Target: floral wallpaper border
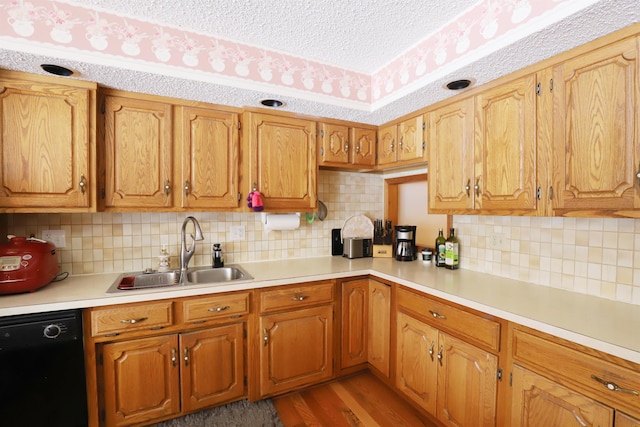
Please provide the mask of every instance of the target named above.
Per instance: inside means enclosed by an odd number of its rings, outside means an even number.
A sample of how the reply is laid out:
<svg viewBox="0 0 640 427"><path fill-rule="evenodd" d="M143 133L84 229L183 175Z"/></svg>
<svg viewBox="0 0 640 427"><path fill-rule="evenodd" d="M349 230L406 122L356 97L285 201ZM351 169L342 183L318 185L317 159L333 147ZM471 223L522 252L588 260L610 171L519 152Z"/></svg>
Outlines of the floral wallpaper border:
<svg viewBox="0 0 640 427"><path fill-rule="evenodd" d="M437 69L494 41L527 23L536 22L541 28L562 17L563 13L554 13L560 8L579 10L599 0L483 0L451 22L399 56L373 75L359 73L299 57L170 26L91 9L76 2L60 0L0 0L0 22L10 25L0 25L0 40L22 40L42 46L43 50L52 44L80 52L89 52L139 60L150 63L197 70L215 76L245 80L252 83L265 84L322 94L337 100L369 105L380 101L407 86L417 82Z"/></svg>

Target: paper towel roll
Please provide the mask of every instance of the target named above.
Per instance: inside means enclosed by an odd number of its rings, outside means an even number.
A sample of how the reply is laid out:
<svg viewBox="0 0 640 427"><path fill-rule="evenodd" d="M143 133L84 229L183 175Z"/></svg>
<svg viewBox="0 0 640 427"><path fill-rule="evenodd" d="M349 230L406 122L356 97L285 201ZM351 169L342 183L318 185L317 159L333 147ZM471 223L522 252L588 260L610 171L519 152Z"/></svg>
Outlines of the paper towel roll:
<svg viewBox="0 0 640 427"><path fill-rule="evenodd" d="M264 230L268 232L275 230L293 230L299 228L300 224L300 213L284 214L275 214L263 213L263 218Z"/></svg>

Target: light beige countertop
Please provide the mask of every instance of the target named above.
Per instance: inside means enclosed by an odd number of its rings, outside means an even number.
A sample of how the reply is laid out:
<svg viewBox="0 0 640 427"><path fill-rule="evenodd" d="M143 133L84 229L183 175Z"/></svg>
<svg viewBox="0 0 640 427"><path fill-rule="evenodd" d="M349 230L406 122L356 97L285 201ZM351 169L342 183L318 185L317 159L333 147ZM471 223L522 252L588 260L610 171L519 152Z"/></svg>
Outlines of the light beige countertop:
<svg viewBox="0 0 640 427"><path fill-rule="evenodd" d="M60 282L54 282L32 293L0 296L0 316L119 304L250 289L320 280L333 279L369 274L526 326L635 362L640 363L640 306L619 302L462 269L452 271L419 261L401 262L388 258L365 258L349 260L343 257L328 257L244 263L240 264L255 280L215 286L205 285L179 286L168 289L125 291L115 294L105 292L120 275L116 273L72 276Z"/></svg>

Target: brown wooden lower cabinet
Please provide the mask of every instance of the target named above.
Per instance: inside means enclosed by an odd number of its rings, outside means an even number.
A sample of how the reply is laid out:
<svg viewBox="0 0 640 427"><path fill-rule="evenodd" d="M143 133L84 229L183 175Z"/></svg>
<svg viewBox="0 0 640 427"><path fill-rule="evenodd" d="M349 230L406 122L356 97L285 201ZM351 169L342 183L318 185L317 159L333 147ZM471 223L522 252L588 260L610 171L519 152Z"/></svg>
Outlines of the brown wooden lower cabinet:
<svg viewBox="0 0 640 427"><path fill-rule="evenodd" d="M495 426L496 416L498 357L445 333L407 314L399 312L397 316L396 383L398 390L415 402L426 411L434 416L446 426Z"/></svg>
<svg viewBox="0 0 640 427"><path fill-rule="evenodd" d="M291 390L306 385L311 385L322 381L331 378L333 374L333 304L268 315L260 317L260 330L263 334L263 343L260 347L259 355L260 373L260 396L266 396Z"/></svg>
<svg viewBox="0 0 640 427"><path fill-rule="evenodd" d="M640 420L629 416L621 412L616 411L615 420L615 427L640 427Z"/></svg>
<svg viewBox="0 0 640 427"><path fill-rule="evenodd" d="M342 282L341 345L341 368L345 369L367 363L385 377L389 377L390 371L389 348L390 342L391 286L371 279L358 279Z"/></svg>
<svg viewBox="0 0 640 427"><path fill-rule="evenodd" d="M182 334L136 339L105 344L102 351L105 425L110 426L127 425L151 420L182 412L189 412L244 396L244 364L243 323L236 323Z"/></svg>

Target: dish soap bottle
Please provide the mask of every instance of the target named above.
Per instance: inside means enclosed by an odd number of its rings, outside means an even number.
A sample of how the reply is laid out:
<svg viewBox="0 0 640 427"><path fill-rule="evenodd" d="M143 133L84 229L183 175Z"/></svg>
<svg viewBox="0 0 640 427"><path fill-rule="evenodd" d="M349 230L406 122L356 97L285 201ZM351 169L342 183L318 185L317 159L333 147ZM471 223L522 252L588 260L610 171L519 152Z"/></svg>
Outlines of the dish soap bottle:
<svg viewBox="0 0 640 427"><path fill-rule="evenodd" d="M458 269L459 265L459 241L457 237L455 237L454 228L450 228L450 236L446 239L445 246L445 267L449 269Z"/></svg>
<svg viewBox="0 0 640 427"><path fill-rule="evenodd" d="M159 272L165 272L169 271L171 267L170 262L170 255L167 250L165 245L163 245L161 251L161 255L157 258L159 258L158 269Z"/></svg>
<svg viewBox="0 0 640 427"><path fill-rule="evenodd" d="M220 243L214 243L212 249L212 256L213 260L212 264L213 268L220 268L224 266L224 261L221 247Z"/></svg>

